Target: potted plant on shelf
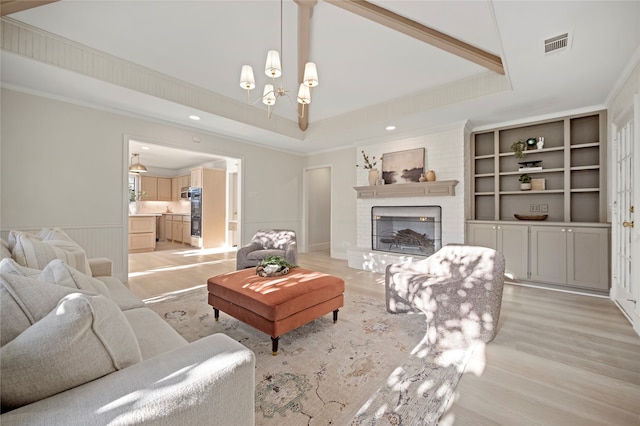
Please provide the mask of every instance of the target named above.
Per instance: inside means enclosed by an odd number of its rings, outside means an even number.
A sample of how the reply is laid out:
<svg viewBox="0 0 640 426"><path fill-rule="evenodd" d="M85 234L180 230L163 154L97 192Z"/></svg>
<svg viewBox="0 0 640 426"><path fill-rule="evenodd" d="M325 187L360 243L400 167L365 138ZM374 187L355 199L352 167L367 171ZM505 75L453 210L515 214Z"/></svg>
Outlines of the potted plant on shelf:
<svg viewBox="0 0 640 426"><path fill-rule="evenodd" d="M531 179L529 175L528 174L524 174L519 177L520 185L520 189L523 190L531 190Z"/></svg>
<svg viewBox="0 0 640 426"><path fill-rule="evenodd" d="M522 140L518 140L518 141L513 143L510 148L514 153L516 158L523 158L524 156L524 152L526 148L526 142Z"/></svg>

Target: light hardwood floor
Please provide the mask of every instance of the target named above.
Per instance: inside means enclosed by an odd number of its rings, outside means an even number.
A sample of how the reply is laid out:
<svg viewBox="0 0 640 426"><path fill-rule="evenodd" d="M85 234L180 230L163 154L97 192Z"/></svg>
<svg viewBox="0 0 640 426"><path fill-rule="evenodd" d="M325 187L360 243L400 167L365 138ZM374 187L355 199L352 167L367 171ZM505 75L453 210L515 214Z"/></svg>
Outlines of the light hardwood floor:
<svg viewBox="0 0 640 426"><path fill-rule="evenodd" d="M505 288L497 338L485 347L476 350L457 388L451 404L441 420L440 425L640 425L640 338L610 300L606 299L507 284ZM160 243L159 247L167 250L129 255L129 286L139 297L146 298L206 283L208 277L235 269L235 252L221 253L205 253L178 244ZM384 275L349 268L346 261L331 259L326 251L299 255L300 266L333 274L346 281L346 296L358 294L384 298Z"/></svg>

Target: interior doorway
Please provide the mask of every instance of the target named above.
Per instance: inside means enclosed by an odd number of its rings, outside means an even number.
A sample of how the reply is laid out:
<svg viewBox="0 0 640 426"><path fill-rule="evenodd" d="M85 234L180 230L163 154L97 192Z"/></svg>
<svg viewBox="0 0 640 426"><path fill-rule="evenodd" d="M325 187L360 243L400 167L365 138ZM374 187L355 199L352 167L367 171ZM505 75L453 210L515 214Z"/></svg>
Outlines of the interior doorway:
<svg viewBox="0 0 640 426"><path fill-rule="evenodd" d="M141 194L137 204L137 214L157 215L156 242L178 243L188 249L228 250L237 246L241 229L241 175L242 159L197 150L199 146L188 149L163 142L135 137L125 136L124 141L129 168L132 154L140 154L136 160L146 168L147 172L136 175L128 174L126 190L131 195L132 180L139 185L134 187L133 194ZM197 216L200 228L194 234L193 205L190 195L194 187L199 187L202 195L200 199L203 217ZM214 210L219 213L205 217L206 212ZM207 229L215 238L205 238ZM149 191L145 183L155 187L153 191ZM167 187L163 193L160 189L161 183ZM131 215L130 209L126 209L125 215ZM217 242L214 244L205 244L208 240ZM130 241L127 234L125 241ZM180 223L176 224L176 218Z"/></svg>
<svg viewBox="0 0 640 426"><path fill-rule="evenodd" d="M321 166L317 167L304 169L304 198L305 202L304 251L309 252L315 251L330 250L331 242L331 182L332 170L330 166Z"/></svg>

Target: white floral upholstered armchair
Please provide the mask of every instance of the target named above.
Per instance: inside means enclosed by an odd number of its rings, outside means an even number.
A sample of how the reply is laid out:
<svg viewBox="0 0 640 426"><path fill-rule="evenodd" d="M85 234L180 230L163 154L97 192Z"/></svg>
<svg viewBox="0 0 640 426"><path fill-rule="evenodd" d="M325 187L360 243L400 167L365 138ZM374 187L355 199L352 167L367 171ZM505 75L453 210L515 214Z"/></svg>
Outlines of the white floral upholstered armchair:
<svg viewBox="0 0 640 426"><path fill-rule="evenodd" d="M447 245L429 257L419 261L387 265L385 277L386 300L387 310L392 313L420 312L426 315L428 343L442 348L465 347L480 342L491 342L497 333L503 291L505 262L503 254L493 249L466 245Z"/></svg>
<svg viewBox="0 0 640 426"><path fill-rule="evenodd" d="M237 260L236 269L239 270L258 266L261 261L267 257L276 255L284 257L290 264L297 265L298 257L296 234L294 231L281 229L270 229L266 230L259 230L252 238L249 244L242 247L237 251Z"/></svg>

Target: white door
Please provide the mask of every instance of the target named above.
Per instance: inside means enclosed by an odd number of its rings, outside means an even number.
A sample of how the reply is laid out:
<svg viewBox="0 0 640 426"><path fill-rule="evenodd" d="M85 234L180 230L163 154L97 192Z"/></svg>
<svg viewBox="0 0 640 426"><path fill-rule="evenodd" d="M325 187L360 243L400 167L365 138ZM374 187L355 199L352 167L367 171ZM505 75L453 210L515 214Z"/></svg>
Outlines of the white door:
<svg viewBox="0 0 640 426"><path fill-rule="evenodd" d="M638 103L638 97L636 94L633 108L613 125L612 129L614 142L612 155L614 162L613 178L612 239L612 297L631 321L636 331L640 331L640 277L638 265L640 258L640 233L634 218L640 191L640 177L637 172L640 168L640 148L640 136L637 128L639 120L640 109ZM632 262L633 257L636 261Z"/></svg>

